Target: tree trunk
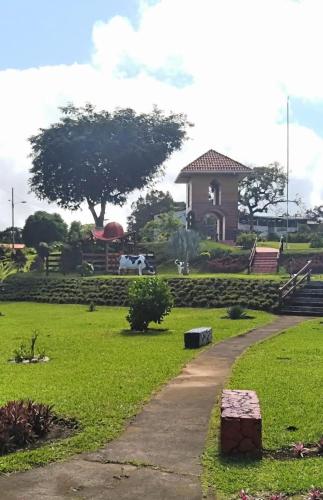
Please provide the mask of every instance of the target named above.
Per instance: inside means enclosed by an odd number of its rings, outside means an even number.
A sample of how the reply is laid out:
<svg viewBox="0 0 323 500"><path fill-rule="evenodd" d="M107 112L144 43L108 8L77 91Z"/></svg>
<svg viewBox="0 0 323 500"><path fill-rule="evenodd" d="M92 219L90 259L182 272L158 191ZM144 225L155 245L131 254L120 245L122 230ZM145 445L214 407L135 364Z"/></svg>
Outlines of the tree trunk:
<svg viewBox="0 0 323 500"><path fill-rule="evenodd" d="M254 215L251 211L249 214L248 220L249 218L250 232L254 232Z"/></svg>
<svg viewBox="0 0 323 500"><path fill-rule="evenodd" d="M95 209L95 204L87 200L88 204L88 207L93 217L95 224L96 228L103 228L104 226L105 211L106 207L106 203L105 201L101 201L100 206L100 211L99 216L97 213Z"/></svg>

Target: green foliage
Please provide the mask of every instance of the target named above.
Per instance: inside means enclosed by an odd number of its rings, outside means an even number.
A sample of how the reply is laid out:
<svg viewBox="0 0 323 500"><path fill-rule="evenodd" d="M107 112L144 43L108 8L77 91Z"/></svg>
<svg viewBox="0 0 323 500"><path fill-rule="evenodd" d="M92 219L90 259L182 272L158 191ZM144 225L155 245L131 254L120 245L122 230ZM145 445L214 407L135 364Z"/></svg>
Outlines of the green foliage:
<svg viewBox="0 0 323 500"><path fill-rule="evenodd" d="M269 209L285 201L284 193L286 182L286 175L281 166L277 163L273 163L268 166L260 167L254 167L250 173L239 183L239 205L242 211L248 215L252 232L254 228L254 216L258 213L267 213Z"/></svg>
<svg viewBox="0 0 323 500"><path fill-rule="evenodd" d="M13 227L9 227L4 230L0 232L0 242L3 243L12 243L12 231L14 231L15 243L23 243L22 234L22 229L17 227L11 228Z"/></svg>
<svg viewBox="0 0 323 500"><path fill-rule="evenodd" d="M276 233L268 233L267 237L265 239L268 241L280 242L281 236ZM258 237L258 241L261 241L261 239L262 238Z"/></svg>
<svg viewBox="0 0 323 500"><path fill-rule="evenodd" d="M78 273L82 276L90 276L94 274L94 268L92 264L88 262L83 262L83 263L77 266L76 269Z"/></svg>
<svg viewBox="0 0 323 500"><path fill-rule="evenodd" d="M319 233L316 233L312 235L310 242L310 248L322 248L323 246L323 234Z"/></svg>
<svg viewBox="0 0 323 500"><path fill-rule="evenodd" d="M241 233L237 236L236 243L237 245L242 247L244 249L251 249L253 246L255 242L257 235L258 234L250 232L248 233Z"/></svg>
<svg viewBox="0 0 323 500"><path fill-rule="evenodd" d="M94 302L92 301L91 301L88 308L88 312L95 312L96 310L96 306Z"/></svg>
<svg viewBox="0 0 323 500"><path fill-rule="evenodd" d="M44 351L36 351L36 344L39 334L36 330L35 330L32 336L28 345L26 343L22 342L18 348L13 351L13 360L17 363L21 363L26 360L31 361L35 359L40 360L44 359L46 355Z"/></svg>
<svg viewBox="0 0 323 500"><path fill-rule="evenodd" d="M5 290L0 296L1 300L10 301L28 301L58 303L64 304L72 303L88 305L92 300L97 305L113 305L117 306L128 305L128 288L135 278L84 279L78 278L51 278L31 277L25 278L16 276L7 281ZM278 305L278 289L281 284L279 280L273 281L262 279L238 279L230 277L218 278L210 277L197 279L176 277L166 279L170 286L176 307L227 307L237 303L252 309L274 310Z"/></svg>
<svg viewBox="0 0 323 500"><path fill-rule="evenodd" d="M310 242L311 239L314 234L311 230L309 226L305 224L301 225L300 224L297 232L289 233L288 236L288 240L289 242L298 243L306 243Z"/></svg>
<svg viewBox="0 0 323 500"><path fill-rule="evenodd" d="M68 231L67 239L70 245L71 244L75 244L81 241L83 233L82 229L82 225L81 222L77 221L72 221Z"/></svg>
<svg viewBox="0 0 323 500"><path fill-rule="evenodd" d="M78 245L65 244L61 250L60 265L60 269L64 274L72 272L76 270L79 265L80 267L82 260L81 251Z"/></svg>
<svg viewBox="0 0 323 500"><path fill-rule="evenodd" d="M54 407L29 401L18 400L20 401L10 401L0 408L0 454L2 455L32 443L47 434L52 427L55 417L52 411Z"/></svg>
<svg viewBox="0 0 323 500"><path fill-rule="evenodd" d="M146 242L161 241L168 241L171 235L183 225L173 211L159 215L159 217L146 223L142 230L140 232L140 236L142 240Z"/></svg>
<svg viewBox="0 0 323 500"><path fill-rule="evenodd" d="M153 190L148 192L145 197L141 196L131 205L132 212L131 213L127 220L128 224L128 230L138 232L143 229L147 222L153 220L154 216L161 214L185 209L185 202L174 202L174 201L170 193L157 190Z"/></svg>
<svg viewBox="0 0 323 500"><path fill-rule="evenodd" d="M88 104L84 107L78 108L72 105L60 108L61 112L60 120L46 129L41 129L40 133L30 138L32 150L31 188L39 198L55 202L61 207L72 210L78 209L86 200L97 227L103 227L106 204L122 205L126 202L128 194L136 189L141 189L152 181L161 170L164 162L175 151L180 149L186 137L186 128L189 124L183 114L165 114L156 108L150 113L137 113L132 109L118 109L113 112L95 110L94 106ZM99 204L99 212L95 211Z"/></svg>
<svg viewBox="0 0 323 500"><path fill-rule="evenodd" d="M164 281L156 277L152 277L150 278L144 278L139 280L135 280L129 287L128 291L129 309L127 318L132 330L141 331L147 331L150 322L154 322L159 324L164 320L165 316L169 314L173 305L173 299L171 291L167 283Z"/></svg>
<svg viewBox="0 0 323 500"><path fill-rule="evenodd" d="M10 276L16 273L18 269L17 268L13 262L6 260L0 260L0 284L1 284Z"/></svg>
<svg viewBox="0 0 323 500"><path fill-rule="evenodd" d="M184 262L184 266L187 267L190 260L199 255L200 242L200 238L199 234L195 231L191 230L187 230L184 228L179 228L171 237L169 241L168 250L170 255L174 258Z"/></svg>
<svg viewBox="0 0 323 500"><path fill-rule="evenodd" d="M238 304L231 306L227 309L227 314L229 318L233 320L242 319L246 318L246 312L245 307L243 307Z"/></svg>
<svg viewBox="0 0 323 500"><path fill-rule="evenodd" d="M56 213L52 214L42 211L38 211L29 216L26 221L22 233L23 239L26 245L32 247L37 247L40 242L45 242L48 244L57 241L64 241L67 236L67 226L60 215Z"/></svg>

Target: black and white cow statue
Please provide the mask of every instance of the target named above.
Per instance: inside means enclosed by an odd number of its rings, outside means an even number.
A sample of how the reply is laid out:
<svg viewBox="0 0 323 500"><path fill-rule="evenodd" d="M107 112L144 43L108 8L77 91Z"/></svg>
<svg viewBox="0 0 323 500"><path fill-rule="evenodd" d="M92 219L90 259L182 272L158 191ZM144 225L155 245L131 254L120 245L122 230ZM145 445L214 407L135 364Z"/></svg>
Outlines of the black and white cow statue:
<svg viewBox="0 0 323 500"><path fill-rule="evenodd" d="M155 274L155 268L151 265L149 263L145 255L120 255L118 274L121 274L121 271L130 269L133 270L138 270L138 273L141 277L143 269L150 274Z"/></svg>
<svg viewBox="0 0 323 500"><path fill-rule="evenodd" d="M176 265L178 270L178 274L184 274L185 268L185 262L178 259L176 259L175 262ZM187 274L189 274L189 267L187 263Z"/></svg>

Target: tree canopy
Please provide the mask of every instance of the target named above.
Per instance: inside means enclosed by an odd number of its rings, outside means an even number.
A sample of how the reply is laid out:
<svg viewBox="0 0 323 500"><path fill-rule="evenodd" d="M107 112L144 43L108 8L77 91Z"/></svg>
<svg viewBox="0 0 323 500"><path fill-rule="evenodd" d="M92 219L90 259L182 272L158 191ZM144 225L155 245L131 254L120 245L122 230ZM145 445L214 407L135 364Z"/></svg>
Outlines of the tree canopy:
<svg viewBox="0 0 323 500"><path fill-rule="evenodd" d="M248 215L251 232L254 228L254 216L258 213L267 213L269 209L277 205L286 201L284 194L287 178L281 166L277 162L267 166L259 167L254 167L250 173L239 183L239 205L241 210Z"/></svg>
<svg viewBox="0 0 323 500"><path fill-rule="evenodd" d="M186 129L189 124L184 114L165 114L156 108L150 113L137 113L132 109L118 109L113 112L96 110L90 103L85 106L78 108L72 105L60 108L61 114L59 122L52 125L30 138L32 163L30 185L33 192L40 198L55 202L61 207L72 210L78 209L82 203L86 202L97 227L103 227L107 203L121 206L126 202L128 194L136 189L140 189L149 184L163 169L163 163L175 151L180 149L186 137Z"/></svg>
<svg viewBox="0 0 323 500"><path fill-rule="evenodd" d="M27 218L22 233L24 243L28 246L34 247L38 247L40 242L51 243L55 241L60 242L65 240L67 236L67 225L59 214L55 213L51 214L44 211L38 211L31 215Z"/></svg>
<svg viewBox="0 0 323 500"><path fill-rule="evenodd" d="M185 210L185 202L175 202L169 192L165 192L158 190L152 190L144 196L140 196L131 206L132 211L127 220L128 222L128 230L139 232L150 221L152 221L155 215L163 214L169 212L173 212L177 210Z"/></svg>
<svg viewBox="0 0 323 500"><path fill-rule="evenodd" d="M322 222L323 218L323 205L318 205L320 206L314 206L313 208L309 209L306 210L305 215L308 218L316 222Z"/></svg>
<svg viewBox="0 0 323 500"><path fill-rule="evenodd" d="M168 241L172 234L177 231L180 227L184 227L180 220L175 214L174 212L168 212L166 213L162 213L159 217L149 221L145 225L140 232L140 236L142 240L147 242L160 241Z"/></svg>
<svg viewBox="0 0 323 500"><path fill-rule="evenodd" d="M17 227L11 228L13 227L9 227L0 232L0 242L3 243L11 243L12 241L12 230L14 231L15 235L15 243L22 243L22 229Z"/></svg>

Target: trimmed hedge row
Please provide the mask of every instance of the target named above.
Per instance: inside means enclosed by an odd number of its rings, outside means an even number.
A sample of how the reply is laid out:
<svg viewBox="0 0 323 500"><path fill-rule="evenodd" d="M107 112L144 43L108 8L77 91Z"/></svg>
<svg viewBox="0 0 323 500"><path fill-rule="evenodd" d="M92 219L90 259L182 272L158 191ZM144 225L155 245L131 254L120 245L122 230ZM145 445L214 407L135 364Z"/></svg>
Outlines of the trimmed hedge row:
<svg viewBox="0 0 323 500"><path fill-rule="evenodd" d="M318 273L318 274L323 273L323 253L313 252L303 253L297 253L287 252L289 253L284 253L280 255L279 264L284 267L291 266L292 268L292 272L296 272L300 270L310 259L312 262L311 266L313 274Z"/></svg>
<svg viewBox="0 0 323 500"><path fill-rule="evenodd" d="M91 301L98 305L127 306L127 293L130 280L121 278L99 279L66 278L62 279L30 278L21 278L15 277L6 281L4 288L0 293L0 301L30 301L62 304L67 303L89 304ZM253 309L274 310L278 305L278 289L280 285L278 282L263 280L231 279L219 279L213 278L189 279L174 278L167 280L174 297L175 307L223 307L235 304L239 304Z"/></svg>

